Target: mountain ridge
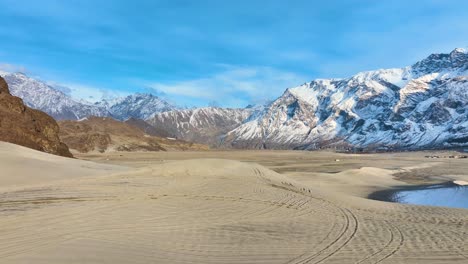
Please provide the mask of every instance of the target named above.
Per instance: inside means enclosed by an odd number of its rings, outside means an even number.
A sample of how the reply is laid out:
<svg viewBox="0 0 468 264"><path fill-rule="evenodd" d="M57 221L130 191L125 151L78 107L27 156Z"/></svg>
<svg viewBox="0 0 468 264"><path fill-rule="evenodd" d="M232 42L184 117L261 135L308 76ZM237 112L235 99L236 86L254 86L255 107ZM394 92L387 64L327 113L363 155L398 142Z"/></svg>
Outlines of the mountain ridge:
<svg viewBox="0 0 468 264"><path fill-rule="evenodd" d="M207 150L208 146L164 137L151 135L140 126L137 126L132 123L119 121L110 117L88 117L81 120L63 120L58 122L60 129L60 139L64 142L72 149L83 153L94 152L98 152L102 153L107 152L152 151L183 150Z"/></svg>
<svg viewBox="0 0 468 264"><path fill-rule="evenodd" d="M466 108L468 95L468 53L462 49L456 49L449 54L433 54L409 67L362 72L349 78L337 79L318 79L297 87L288 89L255 119L245 123L226 134L222 143L229 146L243 148L250 146L254 148L284 148L315 149L325 147L383 149L414 149L440 147L462 147L468 144L465 139L468 135L468 112Z"/></svg>
<svg viewBox="0 0 468 264"><path fill-rule="evenodd" d="M142 119L159 130L152 132L189 141L208 144L212 146L231 148L315 149L327 147L347 149L357 148L394 150L400 149L447 148L468 146L468 132L468 53L466 49L458 48L449 53L434 53L408 67L375 70L360 72L347 78L316 79L299 86L286 89L278 98L265 105L240 108L205 107L188 109L182 109L152 94L134 94L112 100L103 100L94 104L86 104L66 98L60 101L64 94L59 91L40 93L47 98L51 92L60 102L51 104L55 107L64 105L71 109L73 119L78 119L88 116L108 116L122 121L129 120L145 129L152 129L145 124L131 119ZM25 101L44 111L41 103L43 99L18 88L25 97ZM49 87L39 84L37 88L45 89ZM76 104L84 104L77 109L73 111Z"/></svg>
<svg viewBox="0 0 468 264"><path fill-rule="evenodd" d="M63 89L56 88L40 80L30 77L23 73L18 72L14 73L0 72L0 75L4 77L10 87L11 93L16 96L21 97L29 107L46 112L57 120L78 120L83 118L92 116L103 117L112 117L119 120L124 121L130 118L145 119L158 112L174 110L179 108L152 94L148 93L137 93L122 97L116 98L112 100L106 99L93 103L80 99L76 99L62 91Z"/></svg>

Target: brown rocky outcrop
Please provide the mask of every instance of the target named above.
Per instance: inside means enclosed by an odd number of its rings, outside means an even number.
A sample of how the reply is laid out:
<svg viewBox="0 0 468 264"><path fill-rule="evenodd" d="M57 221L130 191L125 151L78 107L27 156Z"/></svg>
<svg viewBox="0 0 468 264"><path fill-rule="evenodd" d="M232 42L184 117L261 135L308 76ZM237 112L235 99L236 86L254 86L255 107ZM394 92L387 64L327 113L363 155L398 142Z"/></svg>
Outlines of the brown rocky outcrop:
<svg viewBox="0 0 468 264"><path fill-rule="evenodd" d="M73 157L66 145L59 140L59 127L55 120L43 112L27 107L19 97L12 96L9 91L8 86L4 79L0 77L0 141L9 142L52 154L68 157Z"/></svg>
<svg viewBox="0 0 468 264"><path fill-rule="evenodd" d="M125 151L123 152L144 151L189 150L207 150L208 146L165 137L151 135L150 132L154 132L148 125L143 127L132 125L133 122L122 122L112 118L94 117L89 117L81 120L63 120L58 122L60 129L60 137L70 148L83 153L94 152ZM137 123L141 126L141 121Z"/></svg>

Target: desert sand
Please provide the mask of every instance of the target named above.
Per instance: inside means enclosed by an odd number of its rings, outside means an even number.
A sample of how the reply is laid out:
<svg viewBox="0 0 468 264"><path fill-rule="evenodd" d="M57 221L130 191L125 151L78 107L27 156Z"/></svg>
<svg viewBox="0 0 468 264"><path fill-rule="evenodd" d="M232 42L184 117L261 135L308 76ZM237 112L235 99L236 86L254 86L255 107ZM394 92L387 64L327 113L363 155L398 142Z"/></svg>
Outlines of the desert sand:
<svg viewBox="0 0 468 264"><path fill-rule="evenodd" d="M227 151L85 154L74 154L81 160L58 157L6 143L0 143L0 263L313 263L468 263L468 210L408 205L376 201L365 199L371 192L396 186L454 180L467 181L468 160L425 159L422 152L390 154L356 155L326 152L276 151Z"/></svg>

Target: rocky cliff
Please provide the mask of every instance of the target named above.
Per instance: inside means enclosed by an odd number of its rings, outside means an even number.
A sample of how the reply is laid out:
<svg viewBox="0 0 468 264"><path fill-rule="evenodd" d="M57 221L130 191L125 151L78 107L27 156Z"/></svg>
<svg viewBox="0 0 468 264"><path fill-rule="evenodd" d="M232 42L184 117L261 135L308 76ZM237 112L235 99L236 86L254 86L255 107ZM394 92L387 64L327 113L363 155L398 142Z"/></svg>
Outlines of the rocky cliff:
<svg viewBox="0 0 468 264"><path fill-rule="evenodd" d="M11 95L5 80L0 77L0 141L4 141L20 145L41 151L67 157L73 157L66 145L59 140L59 127L55 120L43 112L27 107L20 98Z"/></svg>

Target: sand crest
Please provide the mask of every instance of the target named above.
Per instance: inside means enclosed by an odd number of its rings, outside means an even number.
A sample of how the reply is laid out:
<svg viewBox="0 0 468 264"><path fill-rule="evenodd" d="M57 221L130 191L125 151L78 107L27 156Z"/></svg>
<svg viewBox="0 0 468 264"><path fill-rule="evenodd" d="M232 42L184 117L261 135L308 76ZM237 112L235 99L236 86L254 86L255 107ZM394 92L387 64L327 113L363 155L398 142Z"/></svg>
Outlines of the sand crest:
<svg viewBox="0 0 468 264"><path fill-rule="evenodd" d="M468 181L456 180L452 182L458 185L464 186L468 185Z"/></svg>

